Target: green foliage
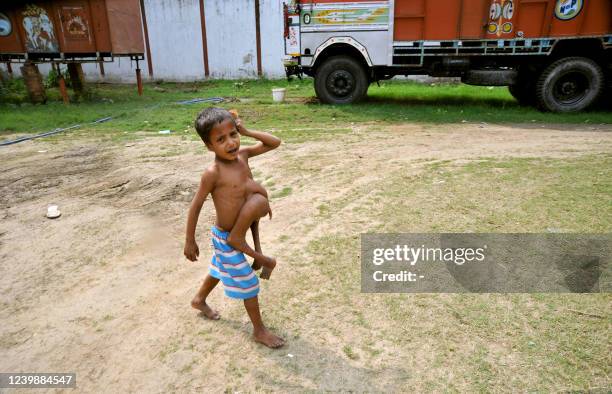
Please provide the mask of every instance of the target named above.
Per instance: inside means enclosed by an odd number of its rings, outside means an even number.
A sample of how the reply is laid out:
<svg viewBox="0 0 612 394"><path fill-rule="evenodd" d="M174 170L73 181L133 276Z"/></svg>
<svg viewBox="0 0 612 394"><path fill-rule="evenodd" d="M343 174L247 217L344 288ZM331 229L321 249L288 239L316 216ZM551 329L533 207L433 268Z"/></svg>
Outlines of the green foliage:
<svg viewBox="0 0 612 394"><path fill-rule="evenodd" d="M52 68L45 79L44 84L45 88L59 87L59 74L55 68ZM61 73L65 81L66 87L70 87L72 86L69 73L67 69L66 69Z"/></svg>
<svg viewBox="0 0 612 394"><path fill-rule="evenodd" d="M19 104L27 100L27 94L24 82L22 78L6 78L0 85L0 102L3 102L13 104Z"/></svg>

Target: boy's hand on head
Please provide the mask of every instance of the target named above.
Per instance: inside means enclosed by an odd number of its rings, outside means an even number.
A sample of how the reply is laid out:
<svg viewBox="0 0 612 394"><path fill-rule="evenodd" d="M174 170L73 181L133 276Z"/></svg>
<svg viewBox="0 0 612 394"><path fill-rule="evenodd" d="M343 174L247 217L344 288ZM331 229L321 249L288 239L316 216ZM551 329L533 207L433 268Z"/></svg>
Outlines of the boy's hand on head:
<svg viewBox="0 0 612 394"><path fill-rule="evenodd" d="M242 135L246 135L247 131L242 122L236 109L230 109L228 112L231 114L233 118L238 132Z"/></svg>
<svg viewBox="0 0 612 394"><path fill-rule="evenodd" d="M244 126L242 121L240 118L236 118L235 121L236 126L237 130L241 135L246 136L248 135L248 131L247 130Z"/></svg>
<svg viewBox="0 0 612 394"><path fill-rule="evenodd" d="M187 241L185 245L184 252L185 257L189 260L193 262L198 260L199 253L199 249L196 242L194 241Z"/></svg>

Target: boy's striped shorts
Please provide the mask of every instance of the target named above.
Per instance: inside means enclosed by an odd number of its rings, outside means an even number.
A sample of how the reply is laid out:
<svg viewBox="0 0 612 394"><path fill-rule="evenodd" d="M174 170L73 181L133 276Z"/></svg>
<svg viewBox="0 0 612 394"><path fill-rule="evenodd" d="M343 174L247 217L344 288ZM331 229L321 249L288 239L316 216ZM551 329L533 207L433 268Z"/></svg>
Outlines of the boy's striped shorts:
<svg viewBox="0 0 612 394"><path fill-rule="evenodd" d="M228 297L238 299L247 299L257 296L259 292L259 281L253 270L247 261L245 255L241 252L236 250L227 243L229 232L220 230L216 226L212 226L212 239L213 253L209 273L213 277L219 279L223 283L225 293Z"/></svg>

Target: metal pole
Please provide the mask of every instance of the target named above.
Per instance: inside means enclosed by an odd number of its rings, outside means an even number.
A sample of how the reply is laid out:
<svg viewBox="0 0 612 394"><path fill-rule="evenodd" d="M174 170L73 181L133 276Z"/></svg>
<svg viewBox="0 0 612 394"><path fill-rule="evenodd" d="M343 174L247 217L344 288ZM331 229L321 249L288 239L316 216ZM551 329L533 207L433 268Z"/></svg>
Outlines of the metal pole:
<svg viewBox="0 0 612 394"><path fill-rule="evenodd" d="M146 16L146 12L144 4L144 0L140 0L141 14L145 39L146 51L148 69L149 77L153 79L153 67L150 47L148 29Z"/></svg>
<svg viewBox="0 0 612 394"><path fill-rule="evenodd" d="M262 71L261 48L260 25L260 4L259 0L255 0L255 13L256 35L256 40L257 62L257 73L260 78L262 75Z"/></svg>
<svg viewBox="0 0 612 394"><path fill-rule="evenodd" d="M58 74L58 82L60 91L62 98L64 104L67 105L70 103L69 98L66 87L65 81L61 72L61 69L59 63L55 63L55 67Z"/></svg>
<svg viewBox="0 0 612 394"><path fill-rule="evenodd" d="M143 89L141 75L141 70L139 67L139 63L137 59L136 61L137 65L136 72L137 83L138 93L139 96L142 96L143 92Z"/></svg>
<svg viewBox="0 0 612 394"><path fill-rule="evenodd" d="M200 0L200 12L201 30L202 34L203 54L204 69L205 77L208 78L209 76L208 49L207 44L206 26L206 22L204 4L204 0Z"/></svg>

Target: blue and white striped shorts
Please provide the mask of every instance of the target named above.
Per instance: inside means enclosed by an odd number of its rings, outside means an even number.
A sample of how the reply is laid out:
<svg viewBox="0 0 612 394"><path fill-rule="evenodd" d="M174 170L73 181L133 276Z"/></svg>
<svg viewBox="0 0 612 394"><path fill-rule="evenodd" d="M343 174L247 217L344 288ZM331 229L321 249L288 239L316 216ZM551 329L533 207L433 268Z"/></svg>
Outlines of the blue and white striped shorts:
<svg viewBox="0 0 612 394"><path fill-rule="evenodd" d="M228 297L238 299L247 299L257 296L259 292L259 281L252 268L248 263L244 254L227 244L227 239L230 232L222 231L215 226L212 226L212 238L213 254L209 270L209 274L213 277L219 279L223 283L225 293Z"/></svg>

